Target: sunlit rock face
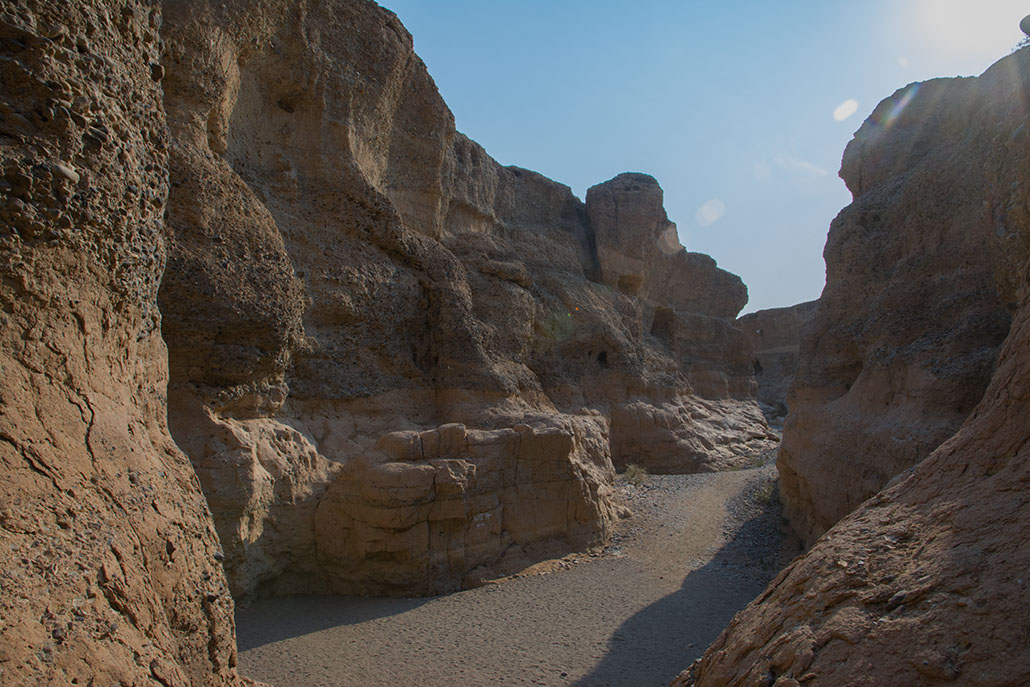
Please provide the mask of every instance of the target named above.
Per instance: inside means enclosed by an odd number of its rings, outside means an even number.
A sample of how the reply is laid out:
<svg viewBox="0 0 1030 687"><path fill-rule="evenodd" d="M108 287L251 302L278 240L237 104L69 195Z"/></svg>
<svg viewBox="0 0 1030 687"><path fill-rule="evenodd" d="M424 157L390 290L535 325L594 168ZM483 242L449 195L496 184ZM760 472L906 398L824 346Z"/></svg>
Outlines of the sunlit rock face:
<svg viewBox="0 0 1030 687"><path fill-rule="evenodd" d="M403 594L440 592L513 572L528 562L566 551L555 542L583 550L606 541L616 514L610 498L611 466L600 418L564 416L537 423L535 428L521 423L513 428L468 431L462 424L448 424L432 430L395 432L381 437L373 449L348 462L319 506L315 521L320 554L332 592L347 594Z"/></svg>
<svg viewBox="0 0 1030 687"><path fill-rule="evenodd" d="M770 423L782 424L787 414L787 395L798 366L800 345L803 330L813 318L817 309L818 301L810 301L789 307L768 309L741 316L737 320L737 325L747 337L753 349L753 367L758 387L757 396L761 407Z"/></svg>
<svg viewBox="0 0 1030 687"><path fill-rule="evenodd" d="M948 224L947 239L956 240L971 234L992 256L987 284L965 271L966 278L1014 309L1013 319L997 360L988 367L989 385L960 428L927 457L838 523L780 575L760 597L739 614L701 660L677 679L676 685L774 685L903 684L1017 685L1030 681L1025 604L1030 554L1026 541L1030 518L1030 225L1027 173L1030 168L1030 113L1025 93L1030 92L1030 51L1023 49L1000 61L979 78L926 83L895 122L909 131L907 140L888 130L880 138L903 157L887 165L867 123L845 157L845 168L857 172L855 153L865 140L884 177L864 176L855 193L876 194L877 185L891 186L912 222L934 216L948 199L927 183L932 169L938 182L976 206L962 232ZM924 232L910 240L944 249L948 245L926 234L927 226L913 223ZM978 188L954 187L957 168L971 175ZM868 201L861 198L841 216L847 219ZM897 106L898 95L876 109L881 114ZM885 200L878 212L894 218L893 206ZM943 355L955 350L950 339L940 339ZM971 360L979 355L977 346L969 346ZM838 219L836 230L850 225ZM920 203L916 190L927 193Z"/></svg>
<svg viewBox="0 0 1030 687"><path fill-rule="evenodd" d="M152 3L30 0L0 8L0 264L0 562L0 683L7 685L237 685L233 606L218 557L219 542L189 459L173 444L165 423L166 348L160 336L157 291L165 259L163 220L167 190L168 138L160 86L159 10Z"/></svg>
<svg viewBox="0 0 1030 687"><path fill-rule="evenodd" d="M990 187L983 164L997 145L998 125L982 95L998 75L984 79L941 79L906 87L879 105L844 152L841 174L855 198L832 223L826 245L827 282L813 321L801 343L800 361L788 402L790 407L778 462L785 507L791 523L809 543L886 484L895 475L923 459L956 431L982 397L1009 326L1011 302L999 297L992 245L996 230L992 220L984 218L984 198Z"/></svg>
<svg viewBox="0 0 1030 687"><path fill-rule="evenodd" d="M293 592L372 588L375 554L371 531L396 560L410 555L411 565L384 589L414 592L451 588L463 574L518 545L516 518L500 516L501 530L488 546L454 544L454 538L417 538L410 529L437 522L421 515L394 527L361 520L338 503L378 499L370 485L384 468L361 469L383 436L459 423L469 430L512 431L517 425L575 427L576 446L591 445L588 471L580 452L555 443L545 461L563 463L564 488L589 494L573 508L594 523L564 516L542 530L555 547L582 548L604 543L612 510L608 490L613 466L634 462L669 472L737 467L768 444L767 428L758 408L745 338L732 322L747 298L741 280L678 245L655 179L629 173L597 186L583 204L567 187L528 170L498 165L480 146L455 131L452 118L396 16L366 1L342 2L168 3L164 26L165 105L170 130L169 259L159 298L170 358L169 421L174 437L193 460L215 516L234 592L239 598ZM509 494L537 487L529 473L500 478L491 497L508 513L525 511ZM398 471L408 476L441 472L420 459ZM369 546L330 540L343 529ZM439 460L468 461L460 451ZM446 525L464 533L470 521ZM415 499L441 499L433 489Z"/></svg>

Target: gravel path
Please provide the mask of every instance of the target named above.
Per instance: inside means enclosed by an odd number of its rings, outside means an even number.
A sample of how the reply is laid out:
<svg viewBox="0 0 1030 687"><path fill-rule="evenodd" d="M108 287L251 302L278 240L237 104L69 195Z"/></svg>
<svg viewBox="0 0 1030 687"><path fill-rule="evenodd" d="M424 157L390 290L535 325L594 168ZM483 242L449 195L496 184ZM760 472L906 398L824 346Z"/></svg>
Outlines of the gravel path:
<svg viewBox="0 0 1030 687"><path fill-rule="evenodd" d="M619 485L635 516L622 522L611 546L601 555L568 557L550 567L552 572L519 576L501 583L438 597L414 599L304 597L263 601L237 613L241 671L247 676L280 687L371 687L404 684L437 687L496 685L664 686L704 651L738 610L745 606L798 550L796 541L784 535L773 483L776 469L770 465L737 472L696 475L649 476L642 486Z"/></svg>

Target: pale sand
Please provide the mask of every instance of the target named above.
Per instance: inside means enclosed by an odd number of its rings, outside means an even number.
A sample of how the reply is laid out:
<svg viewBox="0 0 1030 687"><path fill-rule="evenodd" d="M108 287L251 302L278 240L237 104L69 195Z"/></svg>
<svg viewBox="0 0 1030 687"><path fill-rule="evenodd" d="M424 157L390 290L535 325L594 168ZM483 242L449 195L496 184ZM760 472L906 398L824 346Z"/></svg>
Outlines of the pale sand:
<svg viewBox="0 0 1030 687"><path fill-rule="evenodd" d="M664 686L704 651L734 615L756 596L797 550L796 541L783 536L778 505L763 489L776 474L772 465L739 472L684 476L651 476L645 488L623 487L635 516L623 522L615 542L603 556L572 560L549 574L531 575L440 597L412 599L304 597L263 601L237 613L241 673L277 687L364 687L407 685L452 687L486 685Z"/></svg>

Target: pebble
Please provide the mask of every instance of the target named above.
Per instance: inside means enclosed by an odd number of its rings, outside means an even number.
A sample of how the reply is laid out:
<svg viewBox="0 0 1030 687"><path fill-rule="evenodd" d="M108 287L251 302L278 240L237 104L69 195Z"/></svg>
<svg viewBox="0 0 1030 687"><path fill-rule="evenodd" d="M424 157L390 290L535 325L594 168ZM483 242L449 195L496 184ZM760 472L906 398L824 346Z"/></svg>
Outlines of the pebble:
<svg viewBox="0 0 1030 687"><path fill-rule="evenodd" d="M51 164L51 169L54 173L63 178L70 181L74 184L79 182L80 176L71 166L61 162L56 162Z"/></svg>

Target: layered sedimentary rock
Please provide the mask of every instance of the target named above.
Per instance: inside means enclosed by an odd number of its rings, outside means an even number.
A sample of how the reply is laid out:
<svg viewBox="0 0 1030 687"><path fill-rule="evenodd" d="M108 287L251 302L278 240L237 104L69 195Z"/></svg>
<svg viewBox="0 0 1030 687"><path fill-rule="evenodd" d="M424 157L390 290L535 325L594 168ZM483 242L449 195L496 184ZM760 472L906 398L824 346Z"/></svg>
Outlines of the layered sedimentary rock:
<svg viewBox="0 0 1030 687"><path fill-rule="evenodd" d="M793 526L809 543L903 470L919 462L956 431L983 395L1011 318L996 289L991 244L994 227L983 219L984 196L989 187L982 163L992 154L998 124L981 95L996 74L980 79L941 79L908 86L881 103L858 131L844 153L841 174L855 198L832 222L825 250L827 282L812 323L804 336L778 463L785 510Z"/></svg>
<svg viewBox="0 0 1030 687"><path fill-rule="evenodd" d="M172 240L160 301L170 360L169 417L173 435L193 460L212 506L235 593L241 598L255 594L359 588L374 566L354 572L371 550L327 540L329 512L351 517L322 503L376 497L354 479L374 478L380 468L361 468L382 438L399 431L425 432L455 422L474 430L506 431L534 417L555 426L575 426L596 453L597 480L578 469L579 454L555 443L541 460L559 461L592 501L581 505L597 519L584 538L578 520L557 512L548 537L570 548L603 542L612 507L602 483L614 465L637 462L661 471L731 468L768 444L766 425L756 404L746 339L732 321L747 299L741 280L680 247L662 205L662 190L651 176L628 173L591 189L584 204L564 186L528 170L500 166L475 143L455 131L451 115L396 17L367 1L341 2L197 3L170 3L165 9L165 101L171 133L168 219ZM442 571L432 563L455 548L440 539L411 555L425 578L407 578L410 592L450 588L462 565L476 567L517 537L511 515L497 540ZM506 510L522 511L506 494L536 488L518 472L492 489ZM389 529L400 543L428 521L419 517ZM405 475L440 473L431 464L415 462Z"/></svg>
<svg viewBox="0 0 1030 687"><path fill-rule="evenodd" d="M750 341L754 356L752 364L758 388L757 397L768 420L781 425L787 414L787 395L799 363L800 344L803 330L814 316L817 309L818 301L810 301L788 307L767 309L741 316L736 323Z"/></svg>
<svg viewBox="0 0 1030 687"><path fill-rule="evenodd" d="M544 558L557 540L582 550L607 540L615 512L607 496L613 476L603 431L593 426L604 422L598 418L566 420L564 426L519 426L497 430L468 430L461 424L448 424L432 430L395 432L382 437L372 450L348 462L315 515L320 557L333 592L349 594L420 593L459 588L471 570L479 578L511 572L502 556L524 566L527 557ZM500 562L497 572L487 572Z"/></svg>
<svg viewBox="0 0 1030 687"><path fill-rule="evenodd" d="M1030 114L1025 94L1030 90L1030 51L1023 49L1001 61L976 80L949 80L928 85L937 102L920 115L932 123L956 121L920 143L925 153L937 148L932 158L958 164L983 183L978 198L981 212L966 231L981 238L995 256L993 276L1001 302L1014 305L1015 316L985 394L959 430L918 465L896 477L888 487L847 516L779 576L761 596L739 615L699 662L678 679L679 685L812 685L951 684L974 685L1026 684L1030 678L1030 655L1026 650L1030 629L1025 612L1030 561L1030 354L1030 200L1026 180L1030 159ZM891 173L899 190L922 179L917 161L909 160L915 171L900 166ZM967 157L966 136L986 142L978 156ZM911 211L932 213L939 197L931 192L926 208L913 203ZM938 157L954 145L954 156ZM896 106L896 97L880 108Z"/></svg>
<svg viewBox="0 0 1030 687"><path fill-rule="evenodd" d="M166 357L159 329L157 290L164 264L163 217L167 187L168 140L160 92L159 12L147 2L27 2L0 6L0 278L0 580L0 684L234 685L236 653L231 598L218 558L219 546L204 499L187 457L174 446L165 423Z"/></svg>

